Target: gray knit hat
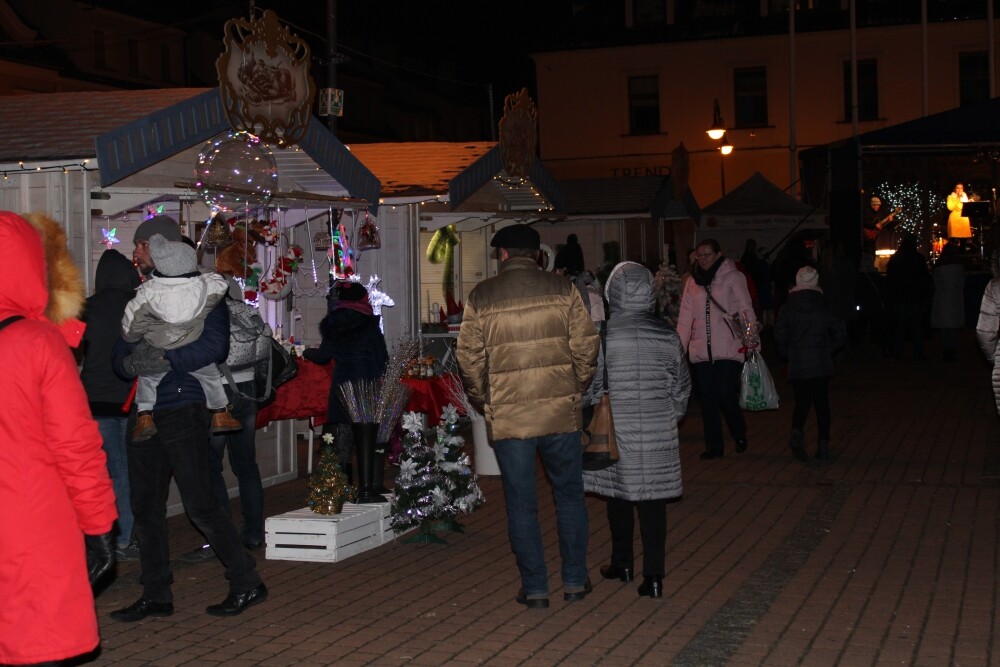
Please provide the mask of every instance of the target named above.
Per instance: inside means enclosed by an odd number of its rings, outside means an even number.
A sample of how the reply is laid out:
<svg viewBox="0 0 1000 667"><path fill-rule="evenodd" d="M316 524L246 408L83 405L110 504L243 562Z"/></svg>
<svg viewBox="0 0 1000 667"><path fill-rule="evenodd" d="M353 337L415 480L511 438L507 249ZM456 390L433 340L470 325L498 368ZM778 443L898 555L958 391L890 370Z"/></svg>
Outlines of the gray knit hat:
<svg viewBox="0 0 1000 667"><path fill-rule="evenodd" d="M137 227L132 242L137 243L141 241L149 241L154 234L162 235L167 241L181 241L181 232L178 223L171 217L164 215L158 215L143 222Z"/></svg>
<svg viewBox="0 0 1000 667"><path fill-rule="evenodd" d="M150 239L150 253L157 272L163 276L172 277L197 272L197 259L195 250L179 240L175 242L169 241L161 234L154 234Z"/></svg>

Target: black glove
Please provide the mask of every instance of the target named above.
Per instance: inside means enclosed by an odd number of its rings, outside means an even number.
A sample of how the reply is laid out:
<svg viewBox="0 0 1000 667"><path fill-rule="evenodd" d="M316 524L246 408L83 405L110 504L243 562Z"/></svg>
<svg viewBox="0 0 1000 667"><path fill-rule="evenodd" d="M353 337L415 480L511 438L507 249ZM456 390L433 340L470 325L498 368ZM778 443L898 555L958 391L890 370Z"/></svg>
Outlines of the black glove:
<svg viewBox="0 0 1000 667"><path fill-rule="evenodd" d="M112 568L115 562L115 553L112 532L99 535L85 535L86 554L87 560L89 582L92 587Z"/></svg>
<svg viewBox="0 0 1000 667"><path fill-rule="evenodd" d="M140 341L133 349L130 355L123 360L125 370L136 375L150 375L169 372L172 368L169 361L165 359L163 349L151 345L144 341Z"/></svg>

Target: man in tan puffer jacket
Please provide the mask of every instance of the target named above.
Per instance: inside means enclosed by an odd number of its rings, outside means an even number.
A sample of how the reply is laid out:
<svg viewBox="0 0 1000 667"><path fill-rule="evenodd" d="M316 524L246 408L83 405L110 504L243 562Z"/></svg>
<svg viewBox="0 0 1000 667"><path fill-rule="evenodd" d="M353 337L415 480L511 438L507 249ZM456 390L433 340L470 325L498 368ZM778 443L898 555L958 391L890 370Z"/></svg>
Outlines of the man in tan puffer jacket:
<svg viewBox="0 0 1000 667"><path fill-rule="evenodd" d="M548 608L548 578L537 515L535 456L538 451L553 486L562 559L562 577L565 601L582 600L591 590L586 563L588 524L582 481L581 424L581 395L592 382L600 340L577 289L566 278L540 270L536 261L540 245L539 233L527 225L514 225L499 230L491 242L501 262L499 274L479 284L469 296L457 345L457 357L467 392L474 405L482 407L495 449L503 480L508 516L508 533L523 582L515 600L532 608Z"/></svg>

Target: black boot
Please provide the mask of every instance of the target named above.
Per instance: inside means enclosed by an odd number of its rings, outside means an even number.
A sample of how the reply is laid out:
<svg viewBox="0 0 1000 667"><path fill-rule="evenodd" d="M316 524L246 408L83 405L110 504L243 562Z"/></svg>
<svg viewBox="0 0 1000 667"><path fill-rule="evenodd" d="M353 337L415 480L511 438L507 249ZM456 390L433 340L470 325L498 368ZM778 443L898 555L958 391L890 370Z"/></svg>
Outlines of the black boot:
<svg viewBox="0 0 1000 667"><path fill-rule="evenodd" d="M820 439L818 442L816 457L818 461L829 461L830 457L829 446L829 439Z"/></svg>
<svg viewBox="0 0 1000 667"><path fill-rule="evenodd" d="M381 442L383 443L377 443L374 458L373 485L373 493L380 496L389 492L384 485L384 470L386 454L390 443Z"/></svg>
<svg viewBox="0 0 1000 667"><path fill-rule="evenodd" d="M808 456L804 448L804 433L799 429L793 427L790 439L789 446L792 451L794 458L801 462L808 462Z"/></svg>
<svg viewBox="0 0 1000 667"><path fill-rule="evenodd" d="M373 484L376 442L378 424L370 423L353 424L354 443L357 460L358 486L358 503L379 503L385 500L374 492Z"/></svg>

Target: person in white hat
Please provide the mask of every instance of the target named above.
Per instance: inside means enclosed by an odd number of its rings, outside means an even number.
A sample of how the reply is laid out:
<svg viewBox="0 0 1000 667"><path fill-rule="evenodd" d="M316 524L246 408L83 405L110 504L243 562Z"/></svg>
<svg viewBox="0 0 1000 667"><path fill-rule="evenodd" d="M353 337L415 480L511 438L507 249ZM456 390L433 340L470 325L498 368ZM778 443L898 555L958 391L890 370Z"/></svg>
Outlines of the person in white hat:
<svg viewBox="0 0 1000 667"><path fill-rule="evenodd" d="M830 454L830 425L831 419L828 392L828 386L833 374L833 354L845 344L847 336L846 323L834 316L819 285L819 273L812 266L804 266L797 271L796 282L779 314L774 333L779 356L788 360L788 377L793 387L794 401L790 447L796 459L805 462L809 460L804 445L804 428L810 407L815 407L817 421L818 443L816 458L821 461L828 461Z"/></svg>

